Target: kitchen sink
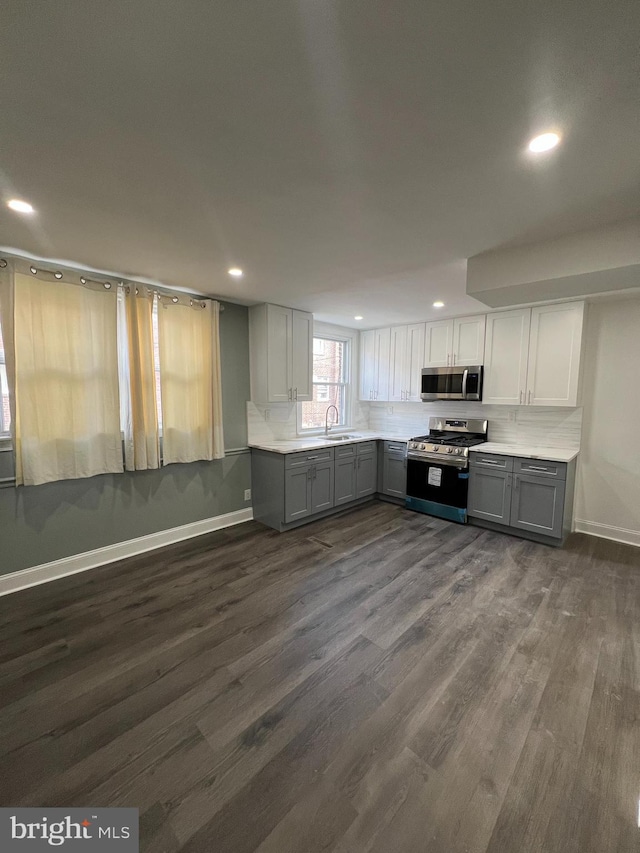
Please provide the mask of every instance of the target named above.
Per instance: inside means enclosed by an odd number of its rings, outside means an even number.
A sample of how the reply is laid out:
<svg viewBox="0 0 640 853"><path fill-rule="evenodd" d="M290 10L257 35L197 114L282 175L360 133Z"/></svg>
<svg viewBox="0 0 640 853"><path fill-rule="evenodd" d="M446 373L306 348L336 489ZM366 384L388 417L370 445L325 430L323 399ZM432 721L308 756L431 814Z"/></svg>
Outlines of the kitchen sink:
<svg viewBox="0 0 640 853"><path fill-rule="evenodd" d="M323 437L330 441L345 441L352 440L360 438L360 435L348 434L338 434L334 435L328 435Z"/></svg>

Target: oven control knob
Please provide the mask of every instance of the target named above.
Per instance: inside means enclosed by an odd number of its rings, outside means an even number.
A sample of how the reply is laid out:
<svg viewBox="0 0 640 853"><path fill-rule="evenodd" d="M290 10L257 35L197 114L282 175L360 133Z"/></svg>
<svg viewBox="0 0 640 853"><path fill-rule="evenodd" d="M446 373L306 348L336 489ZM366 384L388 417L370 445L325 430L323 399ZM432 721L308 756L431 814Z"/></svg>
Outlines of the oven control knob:
<svg viewBox="0 0 640 853"><path fill-rule="evenodd" d="M434 452L438 452L439 450L439 446L435 445L432 448L432 449Z"/></svg>
<svg viewBox="0 0 640 853"><path fill-rule="evenodd" d="M458 455L462 453L460 452L462 452L460 448L456 448L455 451L455 453Z"/></svg>
<svg viewBox="0 0 640 853"><path fill-rule="evenodd" d="M451 454L452 452L453 454L453 448L449 447L447 450L447 452Z"/></svg>
<svg viewBox="0 0 640 853"><path fill-rule="evenodd" d="M421 443L419 447L420 447L420 450L425 450L425 444L423 443Z"/></svg>

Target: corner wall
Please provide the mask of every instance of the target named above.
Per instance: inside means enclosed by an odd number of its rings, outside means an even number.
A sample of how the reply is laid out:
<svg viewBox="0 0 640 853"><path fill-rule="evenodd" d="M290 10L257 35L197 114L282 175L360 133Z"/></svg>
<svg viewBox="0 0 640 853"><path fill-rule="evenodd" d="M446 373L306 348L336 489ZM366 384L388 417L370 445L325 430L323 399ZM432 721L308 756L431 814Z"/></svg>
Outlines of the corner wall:
<svg viewBox="0 0 640 853"><path fill-rule="evenodd" d="M640 299L595 302L590 306L585 351L582 449L579 459L575 512L576 530L640 545Z"/></svg>

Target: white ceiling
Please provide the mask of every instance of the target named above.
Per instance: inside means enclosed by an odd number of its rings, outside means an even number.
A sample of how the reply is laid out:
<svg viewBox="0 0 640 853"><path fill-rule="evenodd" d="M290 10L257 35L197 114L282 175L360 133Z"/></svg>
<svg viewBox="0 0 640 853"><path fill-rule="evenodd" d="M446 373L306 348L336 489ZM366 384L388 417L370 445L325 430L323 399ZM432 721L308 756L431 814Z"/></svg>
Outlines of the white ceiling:
<svg viewBox="0 0 640 853"><path fill-rule="evenodd" d="M497 0L473 3L468 0L270 0L54 0L4 0L0 33L0 195L28 199L38 211L31 219L0 209L0 245L247 302L267 300L315 311L320 319L357 327L353 315L364 314L363 327L471 312L483 306L465 294L465 258L491 248L541 239L629 216L640 210L640 4L635 0ZM565 135L560 149L535 160L523 153L530 136L555 127ZM245 268L246 276L237 282L225 273L232 264ZM443 299L447 307L439 314L430 304Z"/></svg>

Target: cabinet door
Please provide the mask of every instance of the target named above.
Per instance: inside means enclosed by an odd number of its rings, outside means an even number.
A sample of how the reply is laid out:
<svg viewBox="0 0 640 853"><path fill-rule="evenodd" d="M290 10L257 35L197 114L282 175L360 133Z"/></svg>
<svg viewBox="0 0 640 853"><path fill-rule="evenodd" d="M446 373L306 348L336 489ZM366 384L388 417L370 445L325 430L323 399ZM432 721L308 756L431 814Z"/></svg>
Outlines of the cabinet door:
<svg viewBox="0 0 640 853"><path fill-rule="evenodd" d="M360 332L360 400L369 401L373 399L373 392L375 380L375 330Z"/></svg>
<svg viewBox="0 0 640 853"><path fill-rule="evenodd" d="M316 513L330 508L334 506L334 462L326 462L324 463L318 463L313 465L311 484L311 512Z"/></svg>
<svg viewBox="0 0 640 853"><path fill-rule="evenodd" d="M538 477L526 474L515 474L513 486L510 526L554 537L560 538L562 533L565 491L566 484L564 480L555 480L545 477Z"/></svg>
<svg viewBox="0 0 640 853"><path fill-rule="evenodd" d="M391 343L391 328L375 330L375 379L373 391L373 398L377 401L387 401L389 393L390 341Z"/></svg>
<svg viewBox="0 0 640 853"><path fill-rule="evenodd" d="M482 365L484 357L486 315L479 315L454 319L452 365Z"/></svg>
<svg viewBox="0 0 640 853"><path fill-rule="evenodd" d="M351 458L336 459L335 466L334 502L336 506L356 500L356 473L357 459L354 454Z"/></svg>
<svg viewBox="0 0 640 853"><path fill-rule="evenodd" d="M297 467L285 470L285 523L292 522L310 515L312 511L311 495L312 475L312 465Z"/></svg>
<svg viewBox="0 0 640 853"><path fill-rule="evenodd" d="M312 375L313 320L313 315L302 311L292 310L292 348L291 386L294 390L294 396L297 401L311 401L313 396Z"/></svg>
<svg viewBox="0 0 640 853"><path fill-rule="evenodd" d="M382 492L388 495L404 499L406 496L406 460L403 453L385 452L383 458Z"/></svg>
<svg viewBox="0 0 640 853"><path fill-rule="evenodd" d="M392 401L404 401L406 391L408 384L406 369L407 326L391 327L390 336L389 388L388 400Z"/></svg>
<svg viewBox="0 0 640 853"><path fill-rule="evenodd" d="M291 365L292 341L292 310L279 306L268 304L267 309L267 354L267 384L268 402L289 402L292 385Z"/></svg>
<svg viewBox="0 0 640 853"><path fill-rule="evenodd" d="M377 452L373 452L365 454L358 455L356 472L357 476L356 485L356 497L361 498L375 493L377 484Z"/></svg>
<svg viewBox="0 0 640 853"><path fill-rule="evenodd" d="M407 326L407 339L405 353L405 388L407 393L405 400L417 402L421 402L421 371L425 364L425 323Z"/></svg>
<svg viewBox="0 0 640 853"><path fill-rule="evenodd" d="M500 524L508 525L510 521L511 508L512 476L508 471L479 468L472 465L470 468L467 512L470 517L479 517Z"/></svg>
<svg viewBox="0 0 640 853"><path fill-rule="evenodd" d="M484 357L484 377L483 402L489 404L519 405L524 403L525 391L526 387L530 321L531 309L521 309L487 315L485 352Z"/></svg>
<svg viewBox="0 0 640 853"><path fill-rule="evenodd" d="M443 320L434 322L426 323L425 330L425 354L424 367L444 367L449 366L451 357L453 341L453 320Z"/></svg>
<svg viewBox="0 0 640 853"><path fill-rule="evenodd" d="M584 312L584 303L577 302L544 306L531 309L531 321L527 384L527 403L531 405L548 406L577 406Z"/></svg>

